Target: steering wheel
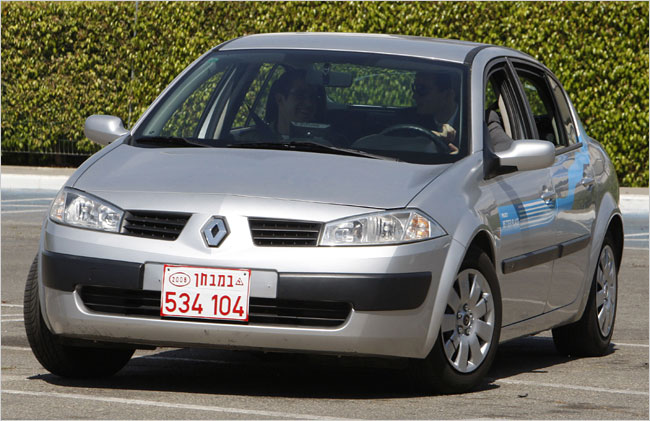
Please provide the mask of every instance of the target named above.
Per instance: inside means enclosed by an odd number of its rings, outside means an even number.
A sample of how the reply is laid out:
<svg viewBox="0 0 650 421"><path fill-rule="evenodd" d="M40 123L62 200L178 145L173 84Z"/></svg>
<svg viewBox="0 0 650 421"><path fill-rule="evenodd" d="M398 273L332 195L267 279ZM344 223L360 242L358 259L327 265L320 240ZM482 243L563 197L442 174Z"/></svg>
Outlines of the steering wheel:
<svg viewBox="0 0 650 421"><path fill-rule="evenodd" d="M389 127L383 130L380 135L389 136L398 135L400 132L405 133L410 133L406 135L410 137L419 136L423 136L431 140L435 145L438 152L443 153L450 153L451 151L447 143L444 139L425 128L421 126L413 124L398 124Z"/></svg>

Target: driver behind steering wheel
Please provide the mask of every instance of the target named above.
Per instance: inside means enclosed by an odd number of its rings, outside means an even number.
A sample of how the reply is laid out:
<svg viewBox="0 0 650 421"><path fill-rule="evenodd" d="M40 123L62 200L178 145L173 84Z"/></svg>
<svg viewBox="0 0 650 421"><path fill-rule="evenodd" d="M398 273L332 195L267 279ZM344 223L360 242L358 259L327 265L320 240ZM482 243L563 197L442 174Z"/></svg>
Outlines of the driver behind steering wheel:
<svg viewBox="0 0 650 421"><path fill-rule="evenodd" d="M413 96L416 106L404 109L399 116L399 120L422 126L444 140L448 145L452 154L458 153L459 148L457 134L458 121L459 117L458 88L459 83L458 76L450 72L428 72L420 71L416 73L412 87Z"/></svg>
<svg viewBox="0 0 650 421"><path fill-rule="evenodd" d="M322 121L325 108L325 92L323 87L309 84L306 80L306 70L291 70L285 72L271 87L267 101L265 118L272 130L281 137L288 137L290 133L290 122L311 122Z"/></svg>

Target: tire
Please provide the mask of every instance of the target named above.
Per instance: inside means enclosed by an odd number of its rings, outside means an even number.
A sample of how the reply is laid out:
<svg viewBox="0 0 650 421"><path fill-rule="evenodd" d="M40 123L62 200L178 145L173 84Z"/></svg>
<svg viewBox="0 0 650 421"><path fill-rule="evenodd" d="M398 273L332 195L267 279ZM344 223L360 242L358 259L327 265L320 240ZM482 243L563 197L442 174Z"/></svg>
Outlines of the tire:
<svg viewBox="0 0 650 421"><path fill-rule="evenodd" d="M601 249L585 309L581 319L574 323L556 328L552 330L554 342L557 350L560 354L574 356L602 356L608 351L614 327L617 302L618 280L618 273L619 263L616 259L615 245L608 234L604 240Z"/></svg>
<svg viewBox="0 0 650 421"><path fill-rule="evenodd" d="M480 383L489 369L495 357L501 329L501 295L495 270L491 261L485 252L474 249L470 249L457 275L449 295L438 338L432 350L426 359L418 362L418 369L425 386L440 393L461 393L472 389Z"/></svg>
<svg viewBox="0 0 650 421"><path fill-rule="evenodd" d="M70 346L62 344L56 336L51 333L44 321L41 312L38 287L38 256L36 256L31 266L27 279L24 297L24 317L26 334L31 348L35 356L42 366L51 373L62 377L77 378L87 378L104 377L112 375L125 366L134 353L134 349L125 349L119 348L113 349L90 347Z"/></svg>

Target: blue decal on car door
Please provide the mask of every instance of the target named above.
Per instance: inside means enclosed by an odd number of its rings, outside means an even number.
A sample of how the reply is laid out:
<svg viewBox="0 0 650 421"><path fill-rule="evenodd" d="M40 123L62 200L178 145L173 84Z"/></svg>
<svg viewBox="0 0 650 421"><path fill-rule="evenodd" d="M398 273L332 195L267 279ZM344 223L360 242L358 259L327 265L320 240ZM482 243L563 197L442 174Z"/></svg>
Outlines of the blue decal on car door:
<svg viewBox="0 0 650 421"><path fill-rule="evenodd" d="M557 199L557 204L558 210L570 210L573 208L575 197L575 192L576 188L584 177L584 168L590 165L590 156L588 152L588 148L586 144L583 144L579 151L576 152L573 156L574 160L570 167L565 171L568 171L568 191L566 196Z"/></svg>
<svg viewBox="0 0 650 421"><path fill-rule="evenodd" d="M537 199L524 202L504 206L498 208L499 213L501 232L502 236L542 227L551 223L554 219L557 211L555 201L545 201L541 199Z"/></svg>

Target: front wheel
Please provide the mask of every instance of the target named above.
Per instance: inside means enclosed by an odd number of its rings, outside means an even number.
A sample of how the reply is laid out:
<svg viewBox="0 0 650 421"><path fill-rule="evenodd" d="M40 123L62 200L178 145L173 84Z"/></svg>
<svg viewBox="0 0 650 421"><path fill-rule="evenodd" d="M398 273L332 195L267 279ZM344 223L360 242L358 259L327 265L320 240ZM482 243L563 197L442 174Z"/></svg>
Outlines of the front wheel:
<svg viewBox="0 0 650 421"><path fill-rule="evenodd" d="M420 362L421 370L426 385L442 393L460 393L466 391L478 385L489 369L495 356L500 334L501 320L501 297L496 272L489 257L482 251L470 249L450 290L442 320L439 336L432 350L426 359Z"/></svg>
<svg viewBox="0 0 650 421"><path fill-rule="evenodd" d="M42 317L38 289L38 255L32 263L27 279L24 297L24 315L26 334L30 345L35 356L42 366L53 374L63 377L78 378L88 378L109 376L114 374L125 366L134 353L134 349L82 347L65 345L59 342L58 338L50 332Z"/></svg>
<svg viewBox="0 0 650 421"><path fill-rule="evenodd" d="M616 311L618 283L617 278L618 264L612 239L607 235L604 240L599 257L589 294L589 298L582 317L579 321L552 330L554 342L558 352L565 355L582 356L600 356L606 353L610 343L613 331Z"/></svg>

